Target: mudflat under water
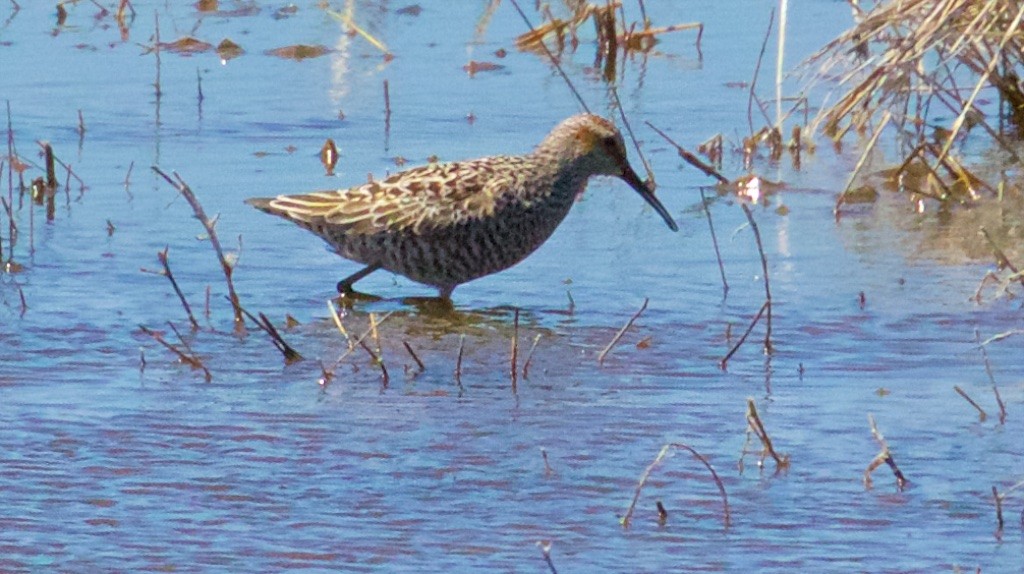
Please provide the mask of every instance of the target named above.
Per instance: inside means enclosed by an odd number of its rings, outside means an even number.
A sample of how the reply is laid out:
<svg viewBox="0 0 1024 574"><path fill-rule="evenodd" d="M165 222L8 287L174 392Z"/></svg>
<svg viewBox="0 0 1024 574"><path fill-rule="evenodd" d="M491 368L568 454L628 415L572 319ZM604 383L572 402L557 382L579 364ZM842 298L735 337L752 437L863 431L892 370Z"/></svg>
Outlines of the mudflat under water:
<svg viewBox="0 0 1024 574"><path fill-rule="evenodd" d="M39 176L36 140L47 140L80 179L57 191L53 218L8 187L9 158L1 179L20 233L12 257L23 269L0 277L0 571L548 571L538 541L551 542L551 560L560 572L762 571L767 572L1019 572L1023 567L1019 493L1005 501L1006 529L997 540L992 485L1004 490L1024 477L1024 368L1019 335L986 346L1008 416L1002 424L976 339L1023 328L1019 303L987 292L982 304L969 300L992 261L950 220L890 197L835 221L831 210L857 156L824 149L801 164L760 162L758 172L786 186L753 211L764 241L774 302L772 357L761 353L762 325L722 371L718 363L764 301L760 257L738 200L708 191L730 290L724 295L698 189L708 182L642 123L649 121L689 148L719 131L736 141L746 133L747 90L733 85L750 80L771 8L744 2L647 2L654 24L705 23L700 53L693 32L668 33L651 53L620 61L619 96L658 178L659 195L682 227L674 234L624 183L597 179L551 240L517 268L457 288L454 313L437 314L398 301L430 290L380 272L359 285L390 299L356 306L341 319L354 336L365 332L374 313L388 382L362 349L343 358L326 386L319 379L349 349L326 309L336 281L356 269L302 230L243 205L246 197L350 186L438 155L441 161L528 150L578 105L543 58L514 48L525 26L509 3L488 14L484 3L345 2L334 7L393 52L393 61L314 3L222 2L211 12L194 3L139 2L123 30L93 2L69 5L61 23L51 3L0 7L0 98L9 104L13 139L29 180ZM266 313L306 360L287 366L264 333L234 334L221 268L191 208L150 166L179 172L217 223L220 240L237 258L234 282L246 309ZM849 9L832 0L812 0L792 8L787 58L796 63L848 23ZM587 25L578 50L563 57L564 68L593 110L611 114L606 85L593 68L595 47ZM761 470L744 450L746 398L752 397L777 449L792 458L788 471ZM644 488L628 530L620 525L642 472L669 441L691 445L717 470L728 495L732 524L724 529L721 497L703 465L681 450L658 465ZM910 485L900 492L884 464L865 490L862 473L879 450L867 424L872 413ZM164 44L190 36L215 46L228 37L245 51L224 63L216 51L160 51L160 98L155 96L157 24ZM141 331L140 325L172 335L171 321L211 372L210 383ZM167 279L150 273L163 250L202 327L194 333ZM325 176L317 154L327 137L341 150L336 176ZM324 46L325 55L297 61L267 51L300 44ZM596 358L646 298L650 304L602 364ZM964 389L990 413L984 422L952 387ZM520 341L516 382L509 375L513 335ZM0 216L5 262L11 246L7 214ZM470 76L463 68L471 61L498 65ZM741 174L739 156L728 155L723 171ZM383 81L387 80L391 114L386 124ZM669 512L659 524L656 500Z"/></svg>

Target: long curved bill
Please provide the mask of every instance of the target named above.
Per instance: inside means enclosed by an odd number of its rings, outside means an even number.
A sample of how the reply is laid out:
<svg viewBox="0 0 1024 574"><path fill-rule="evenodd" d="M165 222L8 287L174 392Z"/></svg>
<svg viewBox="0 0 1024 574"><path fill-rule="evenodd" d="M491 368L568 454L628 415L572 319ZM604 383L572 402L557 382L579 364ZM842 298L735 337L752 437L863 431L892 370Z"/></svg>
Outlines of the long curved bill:
<svg viewBox="0 0 1024 574"><path fill-rule="evenodd" d="M672 231L678 231L678 226L662 203L657 198L647 185L629 165L624 165L621 178L626 182L661 216Z"/></svg>

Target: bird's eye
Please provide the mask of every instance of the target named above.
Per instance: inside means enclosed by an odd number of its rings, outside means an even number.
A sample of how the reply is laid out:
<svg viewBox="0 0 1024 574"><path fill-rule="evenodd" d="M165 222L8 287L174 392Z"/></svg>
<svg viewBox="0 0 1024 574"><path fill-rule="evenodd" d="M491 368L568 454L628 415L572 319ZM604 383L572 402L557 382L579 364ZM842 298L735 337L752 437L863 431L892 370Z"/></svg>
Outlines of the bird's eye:
<svg viewBox="0 0 1024 574"><path fill-rule="evenodd" d="M602 139L602 144L605 148L609 150L613 150L617 149L618 145L617 139L613 136L607 136Z"/></svg>

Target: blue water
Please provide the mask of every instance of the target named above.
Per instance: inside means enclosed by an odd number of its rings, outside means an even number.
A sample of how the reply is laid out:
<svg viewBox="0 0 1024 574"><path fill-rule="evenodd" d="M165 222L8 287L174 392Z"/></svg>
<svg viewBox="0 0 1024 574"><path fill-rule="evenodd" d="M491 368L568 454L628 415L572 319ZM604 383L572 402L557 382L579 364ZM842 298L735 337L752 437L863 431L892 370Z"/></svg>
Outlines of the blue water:
<svg viewBox="0 0 1024 574"><path fill-rule="evenodd" d="M396 55L392 61L307 1L289 18L274 18L278 5L221 2L222 11L256 6L244 15L199 13L192 3L137 2L126 40L94 3L69 6L67 23L57 28L54 6L23 3L19 12L0 6L0 99L9 101L17 152L38 164L35 140L47 140L88 186L57 191L55 221L14 194L19 272L0 279L0 571L548 571L536 542L551 541L551 557L560 572L765 571L852 572L1021 571L1020 494L1007 499L1003 541L996 540L992 485L1004 490L1024 476L1020 413L1024 398L1020 335L989 345L989 357L1009 416L1003 425L974 339L1022 328L1018 302L988 295L981 305L969 300L992 259L968 257L933 213L915 217L898 197L834 221L831 208L857 158L823 148L796 170L789 161L757 163L758 172L787 186L753 212L765 242L773 297L773 357L764 358L761 326L722 371L719 362L764 300L760 258L738 201L708 190L730 289L725 298L698 192L708 182L642 123L649 120L688 148L721 131L733 143L746 133L747 90L726 84L750 80L771 7L762 3L646 3L656 26L701 21L706 27L700 56L691 31L666 35L651 54L622 62L619 95L657 175L659 195L682 227L676 235L621 182L596 180L552 239L521 265L455 290L455 315L434 316L396 300L431 290L380 272L359 285L390 300L351 309L342 320L356 336L388 311L378 337L389 382L361 348L343 360L325 386L318 379L348 349L325 307L337 280L356 270L306 232L243 205L246 197L349 186L398 170L396 156L414 163L526 151L579 106L542 58L514 50L524 24L506 2L477 34L483 4L423 2L419 16L396 13L405 3L349 2L357 22ZM235 335L219 263L187 203L149 167L180 172L212 216L225 249L239 255L233 278L245 306L283 326L286 314L301 322L282 334L307 360L287 366L262 332ZM844 27L850 14L843 3L817 0L792 7L787 62L794 65ZM708 457L728 491L733 526L724 530L719 493L702 465L681 451L654 470L627 531L619 525L643 470L666 442L685 442ZM789 472L758 471L754 453L739 472L747 397L753 398L777 448L793 460ZM212 52L188 56L162 51L160 101L155 97L156 59L141 46L151 44L156 13L164 43L191 34L214 45L229 37L247 52L225 64ZM564 57L565 69L593 110L607 113L609 95L593 68L594 48L588 24L578 51ZM872 413L911 486L901 493L884 465L866 491L861 476L879 449L867 424ZM140 331L141 324L176 340L167 323L179 328L213 375L209 383ZM193 334L167 279L151 273L163 249L203 328ZM299 43L328 45L332 53L299 63L264 54L271 49ZM336 178L325 176L317 152L329 136L342 152ZM596 357L647 297L650 305L603 362ZM514 307L521 308L516 386L508 373ZM470 59L505 66L470 77L462 69ZM989 412L986 422L952 389L961 386ZM742 174L739 155L727 154L723 172ZM383 80L389 83L391 126L385 131ZM427 368L419 374L402 341L413 347ZM5 261L10 243L6 213L0 217ZM454 378L461 336L465 336L461 380ZM538 333L528 379L520 370ZM670 512L665 525L657 524L656 499ZM771 72L760 78L769 99Z"/></svg>

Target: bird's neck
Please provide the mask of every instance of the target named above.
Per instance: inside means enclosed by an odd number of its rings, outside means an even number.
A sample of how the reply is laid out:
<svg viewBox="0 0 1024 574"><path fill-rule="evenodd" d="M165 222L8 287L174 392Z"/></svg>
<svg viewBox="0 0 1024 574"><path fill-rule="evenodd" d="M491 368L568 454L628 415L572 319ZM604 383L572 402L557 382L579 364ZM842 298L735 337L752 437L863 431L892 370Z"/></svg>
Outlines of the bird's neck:
<svg viewBox="0 0 1024 574"><path fill-rule="evenodd" d="M566 201L572 201L585 188L588 178L586 170L580 168L580 158L566 154L552 153L540 146L534 153L531 159L533 164L539 166L538 179L544 181L545 185L537 186L537 193L559 202Z"/></svg>

